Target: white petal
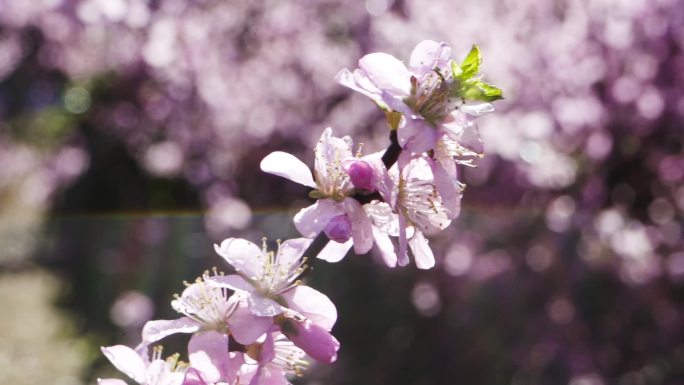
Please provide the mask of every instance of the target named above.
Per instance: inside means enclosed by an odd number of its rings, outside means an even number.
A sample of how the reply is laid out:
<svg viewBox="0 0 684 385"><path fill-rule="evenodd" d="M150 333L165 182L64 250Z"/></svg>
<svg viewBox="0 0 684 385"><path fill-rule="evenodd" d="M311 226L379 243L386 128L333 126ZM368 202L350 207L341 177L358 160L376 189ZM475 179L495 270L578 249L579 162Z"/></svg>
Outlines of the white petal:
<svg viewBox="0 0 684 385"><path fill-rule="evenodd" d="M410 89L410 74L405 65L399 60L389 54L381 53L371 53L361 58L358 63L360 68L377 87L382 90L401 97L405 97L409 95Z"/></svg>
<svg viewBox="0 0 684 385"><path fill-rule="evenodd" d="M178 372L172 372L168 363L161 359L158 359L151 362L147 369L144 385L180 385L184 378L184 373Z"/></svg>
<svg viewBox="0 0 684 385"><path fill-rule="evenodd" d="M263 251L258 246L251 242L244 239L236 238L227 238L219 245L214 245L215 251L240 273L250 278L263 276L263 264L258 262Z"/></svg>
<svg viewBox="0 0 684 385"><path fill-rule="evenodd" d="M283 177L293 181L312 188L316 188L316 184L313 179L310 169L300 160L294 156L285 152L277 151L271 153L262 160L260 166L262 171Z"/></svg>
<svg viewBox="0 0 684 385"><path fill-rule="evenodd" d="M344 208L351 223L352 227L352 235L355 253L359 255L367 253L371 249L373 244L372 231L372 225L367 214L359 202L352 198L346 198L343 202Z"/></svg>
<svg viewBox="0 0 684 385"><path fill-rule="evenodd" d="M282 313L284 310L282 306L273 300L267 297L260 295L256 293L252 293L248 298L249 306L250 311L255 315L264 317L267 316L273 316Z"/></svg>
<svg viewBox="0 0 684 385"><path fill-rule="evenodd" d="M304 237L313 238L319 234L333 217L344 213L344 211L340 205L330 199L319 199L316 203L301 210L295 215L294 220L295 225L298 230Z"/></svg>
<svg viewBox="0 0 684 385"><path fill-rule="evenodd" d="M420 269L430 269L435 265L435 261L433 253L428 244L428 242L420 231L415 231L414 235L409 241L409 245L413 254L415 260L416 266Z"/></svg>
<svg viewBox="0 0 684 385"><path fill-rule="evenodd" d="M317 258L333 263L338 262L344 258L353 245L353 241L354 240L350 239L344 243L340 243L335 241L329 241L323 249L318 253Z"/></svg>
<svg viewBox="0 0 684 385"><path fill-rule="evenodd" d="M495 111L494 105L490 103L481 103L479 104L468 104L460 106L459 110L467 114L475 116L481 116L487 113Z"/></svg>
<svg viewBox="0 0 684 385"><path fill-rule="evenodd" d="M97 379L97 381L98 385L127 385L126 382L122 381L123 380L110 378L108 379Z"/></svg>
<svg viewBox="0 0 684 385"><path fill-rule="evenodd" d="M394 204L396 197L397 186L396 186L387 169L383 163L380 157L364 158L371 166L375 175L375 187L383 199L390 204Z"/></svg>
<svg viewBox="0 0 684 385"><path fill-rule="evenodd" d="M154 385L182 385L185 377L185 372L172 372L168 371L164 373L164 374L162 379Z"/></svg>
<svg viewBox="0 0 684 385"><path fill-rule="evenodd" d="M282 242L277 252L277 260L281 271L289 271L293 266L298 265L304 253L309 247L313 241L313 239L305 238L299 238L295 239L292 239Z"/></svg>
<svg viewBox="0 0 684 385"><path fill-rule="evenodd" d="M178 333L193 333L199 330L200 326L198 322L187 317L182 317L174 320L155 320L149 321L144 325L142 333L142 344L148 345L158 341L170 335Z"/></svg>
<svg viewBox="0 0 684 385"><path fill-rule="evenodd" d="M408 224L407 224L406 220L402 214L398 214L399 224L399 234L398 257L398 266L405 266L409 264L408 254L407 229Z"/></svg>
<svg viewBox="0 0 684 385"><path fill-rule="evenodd" d="M373 226L372 230L375 243L380 251L384 262L385 262L388 267L395 267L397 263L397 257L394 246L388 234L382 231L378 227Z"/></svg>
<svg viewBox="0 0 684 385"><path fill-rule="evenodd" d="M465 149L469 151L471 155L466 152L465 156L472 156L483 153L484 151L483 143L478 131L477 126L474 121L463 114L461 114L457 111L451 114L454 119L442 126L443 130L448 137L450 139L456 142Z"/></svg>
<svg viewBox="0 0 684 385"><path fill-rule="evenodd" d="M298 312L319 326L330 332L337 319L337 311L335 306L327 296L311 287L299 285L288 291L282 294L287 302L289 308Z"/></svg>
<svg viewBox="0 0 684 385"><path fill-rule="evenodd" d="M461 190L456 179L449 175L449 173L444 169L440 163L436 162L432 162L434 181L435 186L441 198L449 219L454 219L460 214L461 206Z"/></svg>
<svg viewBox="0 0 684 385"><path fill-rule="evenodd" d="M429 40L424 40L417 45L412 52L409 63L412 71L418 76L423 76L433 71L436 66L442 70L447 68L451 53L451 48L445 43L439 43Z"/></svg>
<svg viewBox="0 0 684 385"><path fill-rule="evenodd" d="M340 84L367 96L376 102L381 104L384 103L380 97L381 93L379 89L365 76L362 71L356 70L352 73L347 69L342 69L335 77L335 81Z"/></svg>
<svg viewBox="0 0 684 385"><path fill-rule="evenodd" d="M100 348L103 353L117 369L127 375L138 383L142 383L145 381L146 367L142 357L136 353L133 349L123 345L117 345L113 346Z"/></svg>
<svg viewBox="0 0 684 385"><path fill-rule="evenodd" d="M228 288L235 291L240 291L248 293L251 293L255 291L255 289L253 285L247 281L241 276L237 275L232 275L222 276L208 276L204 278L205 282L211 286L215 287Z"/></svg>
<svg viewBox="0 0 684 385"><path fill-rule="evenodd" d="M353 157L352 148L352 140L348 135L341 138L332 136L332 127L327 127L322 134L316 146L315 153L315 175L319 188L325 191L332 191L332 189L341 185L340 179L347 175L343 170L341 162L346 159ZM342 186L344 190L348 186Z"/></svg>
<svg viewBox="0 0 684 385"><path fill-rule="evenodd" d="M387 203L374 201L363 206L364 209L371 219L372 224L382 233L396 237L398 236L398 216L393 212L391 207Z"/></svg>

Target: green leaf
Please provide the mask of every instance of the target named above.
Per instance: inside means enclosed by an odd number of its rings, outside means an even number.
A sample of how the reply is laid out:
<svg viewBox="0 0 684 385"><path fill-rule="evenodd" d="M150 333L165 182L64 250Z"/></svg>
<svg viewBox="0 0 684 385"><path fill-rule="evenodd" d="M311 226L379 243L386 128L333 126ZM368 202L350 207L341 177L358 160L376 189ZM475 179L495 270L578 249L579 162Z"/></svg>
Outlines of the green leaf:
<svg viewBox="0 0 684 385"><path fill-rule="evenodd" d="M482 92L484 96L484 100L489 102L501 99L503 99L503 93L502 89L490 84L485 82L479 81L477 84L478 87Z"/></svg>
<svg viewBox="0 0 684 385"><path fill-rule="evenodd" d="M482 60L479 48L476 44L473 44L471 50L468 54L464 60L460 65L462 72L458 77L462 80L467 80L475 76L479 72L479 68Z"/></svg>
<svg viewBox="0 0 684 385"><path fill-rule="evenodd" d="M450 60L452 72L452 76L455 78L460 79L461 75L462 75L463 71L461 67L457 62L452 60L451 62Z"/></svg>
<svg viewBox="0 0 684 385"><path fill-rule="evenodd" d="M491 102L496 100L503 99L503 93L501 89L495 86L485 82L477 75L479 71L482 60L479 48L475 43L466 57L460 65L452 60L451 64L452 74L454 81L451 91L451 96L459 97L467 101L478 101Z"/></svg>
<svg viewBox="0 0 684 385"><path fill-rule="evenodd" d="M482 81L479 79L471 79L462 83L458 93L458 96L468 101L478 101L491 102L496 100L503 99L503 91L497 87Z"/></svg>

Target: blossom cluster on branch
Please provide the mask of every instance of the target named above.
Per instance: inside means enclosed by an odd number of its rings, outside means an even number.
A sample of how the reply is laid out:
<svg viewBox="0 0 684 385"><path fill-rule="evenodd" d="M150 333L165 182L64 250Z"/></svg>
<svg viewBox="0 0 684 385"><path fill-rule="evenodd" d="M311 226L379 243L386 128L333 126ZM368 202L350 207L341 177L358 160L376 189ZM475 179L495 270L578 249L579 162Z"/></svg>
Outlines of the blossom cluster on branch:
<svg viewBox="0 0 684 385"><path fill-rule="evenodd" d="M444 230L459 213L464 184L458 180L458 165L473 166L483 150L474 119L493 110L491 102L503 97L500 89L483 81L478 74L482 59L476 45L461 63L451 60L451 48L445 43L424 40L413 49L408 66L386 53L371 53L359 59L359 69L339 71L337 82L369 97L385 112L390 129L390 145L386 150L363 155L361 144L355 149L350 136L335 137L331 128L325 129L316 147L313 174L301 160L288 153L275 151L262 160L260 169L312 188L308 196L317 202L295 214L294 223L303 238L277 241L277 251L270 251L265 238L261 247L245 239L228 238L214 249L235 271L231 274L208 270L170 303L182 316L176 320L151 320L143 327L141 343L135 348L119 345L102 348L103 353L120 370L140 384L190 385L203 384L288 385L288 376L301 374L308 365L307 356L320 363L335 362L340 345L331 332L337 318L337 308L327 296L303 284L300 278L307 268L306 253L315 238L322 233L330 240L316 257L331 262L338 262L353 248L356 254L367 254L375 243L387 266L408 265L410 249L418 269L434 267L435 259L424 234ZM163 360L161 346L154 345L166 337L178 333L191 334L188 346L188 363L180 361L177 353ZM100 379L101 385L121 385L123 381L116 379Z"/></svg>

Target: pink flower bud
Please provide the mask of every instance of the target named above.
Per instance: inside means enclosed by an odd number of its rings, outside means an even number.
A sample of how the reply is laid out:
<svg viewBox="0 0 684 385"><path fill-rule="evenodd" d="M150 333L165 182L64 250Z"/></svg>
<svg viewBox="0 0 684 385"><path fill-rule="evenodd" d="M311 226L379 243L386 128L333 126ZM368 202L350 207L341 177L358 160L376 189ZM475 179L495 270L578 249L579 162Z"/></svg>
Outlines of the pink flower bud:
<svg viewBox="0 0 684 385"><path fill-rule="evenodd" d="M357 188L369 191L374 191L375 178L372 167L365 161L361 160L357 160L352 163L347 167L347 172L353 185Z"/></svg>
<svg viewBox="0 0 684 385"><path fill-rule="evenodd" d="M307 319L299 320L289 319L288 325L282 331L294 344L308 354L309 356L317 361L325 363L331 363L335 361L337 357L337 352L340 346L339 342L329 332L313 323Z"/></svg>
<svg viewBox="0 0 684 385"><path fill-rule="evenodd" d="M351 229L351 223L347 216L344 214L333 217L326 226L323 231L328 237L330 239L337 242L343 243L350 239L352 234Z"/></svg>

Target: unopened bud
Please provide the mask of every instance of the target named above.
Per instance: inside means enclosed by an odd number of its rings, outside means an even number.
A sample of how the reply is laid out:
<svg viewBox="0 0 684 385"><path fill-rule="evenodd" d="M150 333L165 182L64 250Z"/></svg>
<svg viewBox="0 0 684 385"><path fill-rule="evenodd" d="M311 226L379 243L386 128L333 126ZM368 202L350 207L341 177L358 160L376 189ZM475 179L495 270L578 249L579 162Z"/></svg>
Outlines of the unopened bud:
<svg viewBox="0 0 684 385"><path fill-rule="evenodd" d="M305 352L312 358L323 363L331 363L335 361L337 357L337 352L340 346L339 342L327 331L309 320L298 321L287 319L287 327L282 328L282 332L297 346Z"/></svg>
<svg viewBox="0 0 684 385"><path fill-rule="evenodd" d="M341 243L343 243L350 239L351 235L351 224L347 216L343 214L332 218L323 230L327 237L332 240Z"/></svg>
<svg viewBox="0 0 684 385"><path fill-rule="evenodd" d="M372 167L364 160L355 160L352 164L348 166L347 172L353 185L357 188L369 191L375 190L374 184L375 178Z"/></svg>

